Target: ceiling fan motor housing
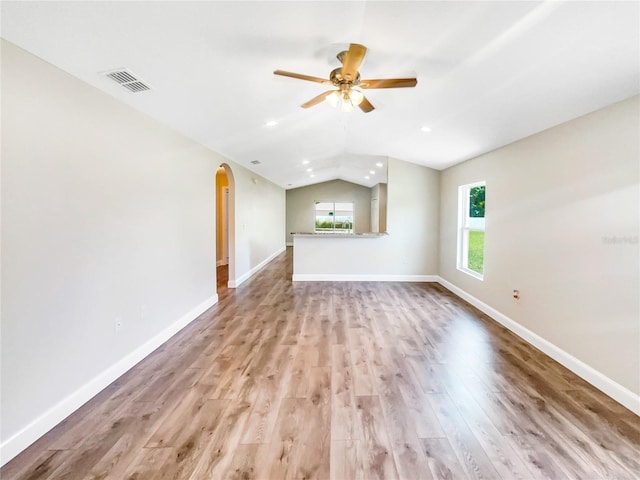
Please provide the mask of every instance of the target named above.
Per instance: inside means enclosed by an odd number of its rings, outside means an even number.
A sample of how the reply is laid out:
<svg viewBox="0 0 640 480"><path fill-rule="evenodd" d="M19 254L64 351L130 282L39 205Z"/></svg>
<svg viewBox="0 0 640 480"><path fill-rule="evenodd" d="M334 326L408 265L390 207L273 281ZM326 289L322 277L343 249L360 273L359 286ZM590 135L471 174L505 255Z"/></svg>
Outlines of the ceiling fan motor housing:
<svg viewBox="0 0 640 480"><path fill-rule="evenodd" d="M342 75L342 67L339 67L331 71L330 80L334 85L338 87L342 85L356 85L360 83L360 73L356 71L356 79L352 80L345 79Z"/></svg>

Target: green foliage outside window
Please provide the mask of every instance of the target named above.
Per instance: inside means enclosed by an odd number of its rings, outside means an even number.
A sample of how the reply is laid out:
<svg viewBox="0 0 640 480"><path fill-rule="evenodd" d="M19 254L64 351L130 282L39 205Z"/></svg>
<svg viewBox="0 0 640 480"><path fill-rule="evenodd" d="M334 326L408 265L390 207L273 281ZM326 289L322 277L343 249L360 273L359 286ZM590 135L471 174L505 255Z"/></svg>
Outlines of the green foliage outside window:
<svg viewBox="0 0 640 480"><path fill-rule="evenodd" d="M470 201L469 204L469 217L476 218L485 216L485 186L478 186L470 189L469 194Z"/></svg>
<svg viewBox="0 0 640 480"><path fill-rule="evenodd" d="M468 234L468 268L478 273L483 274L484 252L484 239L485 233L481 231L470 231Z"/></svg>

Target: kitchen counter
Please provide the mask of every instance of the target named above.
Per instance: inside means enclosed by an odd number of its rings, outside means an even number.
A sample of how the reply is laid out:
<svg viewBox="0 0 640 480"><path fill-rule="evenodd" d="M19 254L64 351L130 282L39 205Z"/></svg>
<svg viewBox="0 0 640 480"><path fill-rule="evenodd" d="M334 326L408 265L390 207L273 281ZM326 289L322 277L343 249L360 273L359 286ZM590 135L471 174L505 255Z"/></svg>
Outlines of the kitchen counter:
<svg viewBox="0 0 640 480"><path fill-rule="evenodd" d="M292 237L301 237L324 238L372 238L379 237L388 236L388 233L384 232L379 233L377 232L353 233L327 233L305 232L291 232Z"/></svg>

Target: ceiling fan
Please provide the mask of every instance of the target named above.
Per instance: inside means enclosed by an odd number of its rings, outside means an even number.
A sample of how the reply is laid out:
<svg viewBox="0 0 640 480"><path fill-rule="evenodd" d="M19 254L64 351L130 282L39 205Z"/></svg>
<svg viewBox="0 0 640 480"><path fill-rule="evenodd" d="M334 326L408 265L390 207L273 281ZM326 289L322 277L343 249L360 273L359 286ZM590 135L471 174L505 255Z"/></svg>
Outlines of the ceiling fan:
<svg viewBox="0 0 640 480"><path fill-rule="evenodd" d="M365 46L358 44L350 44L349 49L338 53L337 58L343 65L335 69L330 73L329 80L317 77L280 70L275 70L273 74L334 86L338 90L330 90L323 93L302 104L301 108L308 108L318 104L325 100L334 107L340 104L343 111L352 111L356 105L366 114L375 108L366 98L360 89L396 88L413 87L417 85L417 78L401 78L361 80L358 70L363 60L367 50Z"/></svg>

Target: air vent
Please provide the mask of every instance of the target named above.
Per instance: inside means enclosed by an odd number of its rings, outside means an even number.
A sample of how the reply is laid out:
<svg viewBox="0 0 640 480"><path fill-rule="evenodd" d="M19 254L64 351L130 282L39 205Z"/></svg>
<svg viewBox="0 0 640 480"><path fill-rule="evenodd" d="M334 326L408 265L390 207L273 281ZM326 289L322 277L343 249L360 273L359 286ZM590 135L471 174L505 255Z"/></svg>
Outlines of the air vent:
<svg viewBox="0 0 640 480"><path fill-rule="evenodd" d="M151 90L149 89L151 88L142 82L138 81L134 82L128 83L122 84L122 86L135 93L147 90Z"/></svg>
<svg viewBox="0 0 640 480"><path fill-rule="evenodd" d="M260 164L262 163L258 160L254 160L250 162L251 164L256 165Z"/></svg>
<svg viewBox="0 0 640 480"><path fill-rule="evenodd" d="M131 72L125 69L120 69L103 73L106 76L122 86L128 90L134 93L150 90L150 86L145 83L138 78Z"/></svg>

